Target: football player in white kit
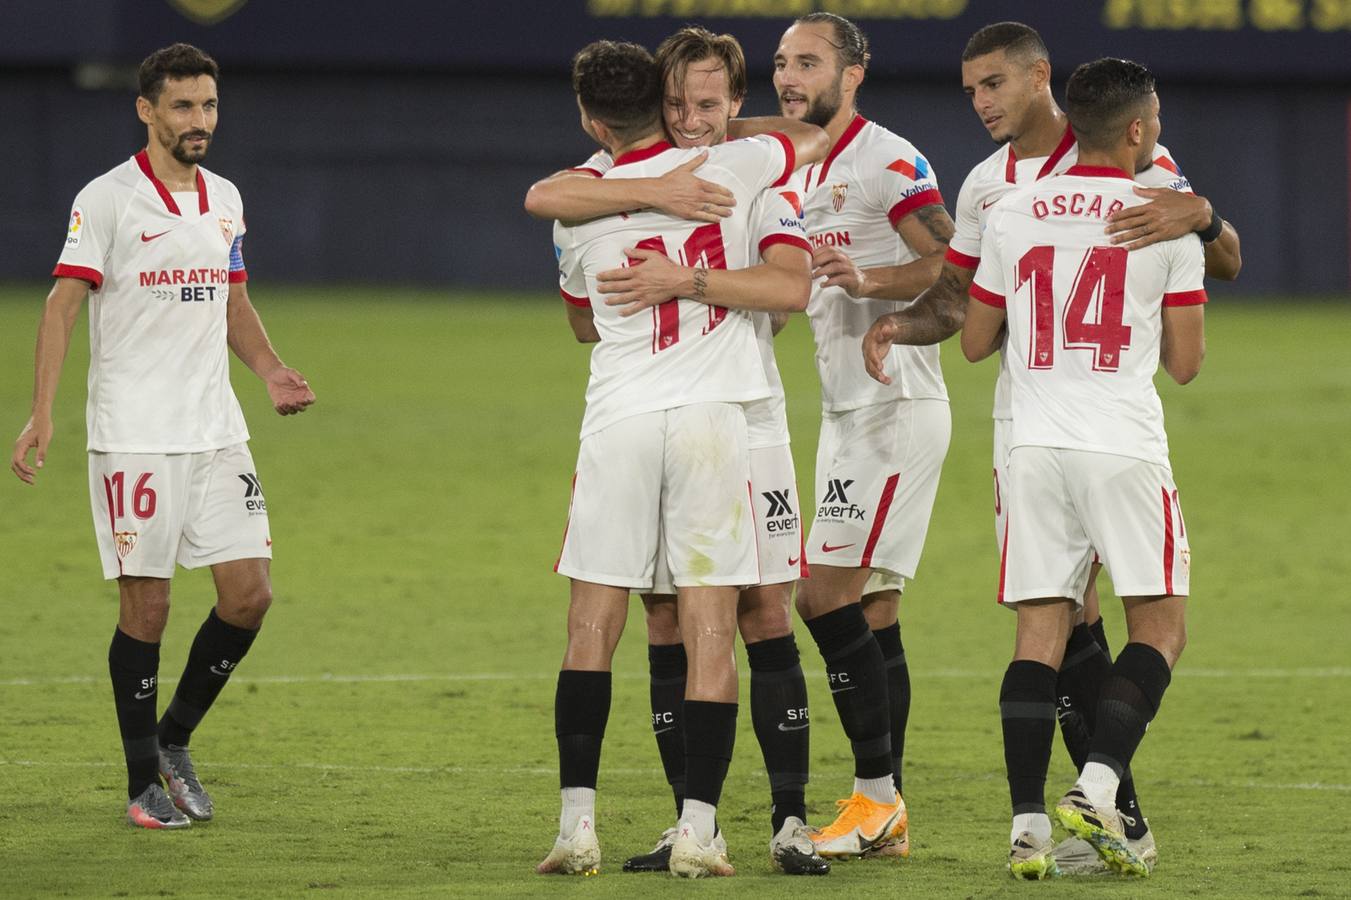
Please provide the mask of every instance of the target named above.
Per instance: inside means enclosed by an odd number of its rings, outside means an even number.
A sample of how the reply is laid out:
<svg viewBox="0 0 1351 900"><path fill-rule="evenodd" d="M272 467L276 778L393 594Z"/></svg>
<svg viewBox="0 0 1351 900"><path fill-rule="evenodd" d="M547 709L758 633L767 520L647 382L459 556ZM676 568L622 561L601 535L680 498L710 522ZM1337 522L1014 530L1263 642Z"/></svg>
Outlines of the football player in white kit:
<svg viewBox="0 0 1351 900"><path fill-rule="evenodd" d="M741 404L770 397L751 318L743 311L698 302L715 270L745 268L751 260L749 209L760 190L786 181L798 159L817 160L825 154L824 134L817 128L787 122L783 132L720 145L708 151L707 175L730 190L742 209L721 222L698 225L652 211L610 216L558 231L561 291L575 304L589 302L599 342L594 350L569 522L556 571L572 578L568 644L555 701L563 806L558 840L539 872L593 871L600 859L594 832L594 790L608 704L611 659L626 617L628 593L652 587L660 543L675 586L689 671L684 700L686 793L668 863L671 873L689 876L734 874L715 830L715 811L730 756L737 714L734 645L737 591L760 580L750 491L746 420ZM650 54L635 45L600 41L581 51L573 67L584 130L610 151L614 163L603 179L651 178L699 156L698 150L678 150L661 138L661 77ZM699 266L690 300L672 297L635 315L599 302L599 274L636 261L634 252L653 248ZM805 267L788 285L804 304L809 277Z"/></svg>
<svg viewBox="0 0 1351 900"><path fill-rule="evenodd" d="M818 851L827 856L909 855L907 812L900 793L903 743L909 708L909 678L897 618L901 586L918 565L950 432L950 414L936 348L896 347L892 355L904 376L888 387L869 380L857 352L860 339L878 315L899 309L934 281L952 230L931 166L914 145L858 114L855 100L869 57L866 38L852 22L830 13L813 13L799 19L784 33L774 59L774 83L782 114L826 127L833 149L821 165L809 167L800 178L816 277L809 308L822 391L823 418L816 467L816 507L806 551L812 571L798 586L797 607L825 659L833 698L855 757L854 788L835 821L816 835Z"/></svg>
<svg viewBox="0 0 1351 900"><path fill-rule="evenodd" d="M1001 147L968 174L958 198L955 231L939 281L906 310L878 318L865 339L863 351L868 372L883 382L889 380L884 362L892 343L927 344L942 341L960 329L966 306L966 294L980 259L980 233L999 198L1022 185L1064 171L1078 160L1078 148L1065 114L1057 106L1050 89L1051 71L1047 49L1036 31L1023 23L999 22L975 31L963 52L962 81L983 124ZM1241 266L1239 239L1233 227L1218 217L1204 198L1195 195L1165 147L1157 145L1151 165L1136 174L1137 193L1151 201L1113 212L1106 229L1114 243L1135 249L1197 231L1205 243L1207 275L1232 281ZM1086 757L1097 692L1111 661L1098 609L1095 566L1084 597L1083 618L1071 634L1058 681L1058 715L1070 757L1080 766ZM996 546L1002 547L1007 515L1009 430L1012 416L1006 372L1002 366L994 399L994 501ZM1119 804L1132 845L1151 865L1158 855L1154 840L1138 804L1130 772L1123 775ZM1105 865L1085 842L1071 837L1055 850L1060 872L1070 874L1101 872Z"/></svg>
<svg viewBox="0 0 1351 900"><path fill-rule="evenodd" d="M1204 354L1204 255L1199 237L1190 234L1133 251L1110 244L1102 225L1114 211L1141 203L1132 176L1151 162L1160 128L1153 76L1143 66L1120 59L1104 59L1078 67L1067 85L1067 110L1081 151L1074 167L1006 194L986 222L961 341L965 356L975 362L1002 349L1013 411L1009 445L1008 519L1000 568L1000 600L1017 611L1015 655L1001 686L1000 705L1013 816L1009 869L1015 877L1044 878L1057 873L1043 789L1054 731L1057 675L1097 551L1125 605L1128 640L1100 688L1090 747L1075 787L1056 805L1056 817L1070 832L1089 843L1112 870L1146 877L1151 869L1127 838L1117 804L1118 784L1162 698L1184 644L1190 556L1153 377L1160 363L1182 385L1196 377Z"/></svg>
<svg viewBox="0 0 1351 900"><path fill-rule="evenodd" d="M213 817L213 802L197 778L188 749L189 738L249 648L271 603L271 544L265 499L247 444L248 432L227 375L230 350L264 381L276 410L284 415L304 411L316 398L303 377L278 358L248 297L241 245L245 229L241 195L233 184L201 166L217 124L217 63L194 46L177 44L152 53L140 66L136 112L147 129L147 148L87 185L77 196L38 333L33 414L15 444L11 469L30 485L44 461L52 436L51 407L78 310L88 296L91 352L87 408L90 494L96 538L105 577L118 580L121 612L109 651L109 669L128 772L128 821L146 829L178 828ZM175 563L187 568L211 567L218 602L198 631L175 695L156 724L159 654Z"/></svg>
<svg viewBox="0 0 1351 900"><path fill-rule="evenodd" d="M756 196L751 212L750 244L762 263L736 271L708 271L702 303L751 310L771 397L746 404L751 480L761 581L741 591L736 618L751 669L750 706L771 789L771 861L786 874L826 874L830 865L816 853L806 824L805 787L808 776L809 719L806 687L792 630L791 587L804 572L798 496L788 433L784 394L772 342L791 312L804 310L806 298L794 304L794 284L810 274L810 254L800 196L773 186ZM735 37L688 25L662 42L655 54L664 87L663 116L667 134L678 147L708 147L723 143L733 123L742 137L786 126L788 119L729 120L740 110L747 83L744 55ZM685 786L683 703L687 663L680 632L675 592L662 555L651 591L643 594L649 645L652 727L679 812ZM600 274L599 285L606 304L631 314L676 296L694 297L697 268L678 265L660 253L633 249L628 255L643 262ZM572 221L646 206L643 186L606 204L602 195L639 181L596 179L613 165L603 151L572 171L566 192L556 192L558 176L532 188L534 208ZM667 871L675 832L668 828L652 851L626 860L625 872ZM568 309L577 335L585 341L594 331L589 305Z"/></svg>

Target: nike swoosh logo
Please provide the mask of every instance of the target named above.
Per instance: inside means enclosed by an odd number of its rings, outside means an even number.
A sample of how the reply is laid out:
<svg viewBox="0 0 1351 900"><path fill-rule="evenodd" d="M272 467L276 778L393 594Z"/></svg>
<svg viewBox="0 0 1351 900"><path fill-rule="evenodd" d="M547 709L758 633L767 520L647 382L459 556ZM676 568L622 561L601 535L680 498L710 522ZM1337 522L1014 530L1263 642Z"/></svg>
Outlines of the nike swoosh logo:
<svg viewBox="0 0 1351 900"><path fill-rule="evenodd" d="M148 692L143 694L138 692L134 694L134 699L138 700L142 700L150 698L156 695L156 690L152 690Z"/></svg>
<svg viewBox="0 0 1351 900"><path fill-rule="evenodd" d="M147 235L147 233L143 231L140 237L142 242L150 242L170 232L167 231L152 235Z"/></svg>
<svg viewBox="0 0 1351 900"><path fill-rule="evenodd" d="M986 201L982 201L981 209L983 210L988 208L998 202L999 198L995 198L994 200Z"/></svg>
<svg viewBox="0 0 1351 900"><path fill-rule="evenodd" d="M654 736L662 734L671 731L675 730L675 726L671 726L660 730L654 730Z"/></svg>
<svg viewBox="0 0 1351 900"><path fill-rule="evenodd" d="M795 558L789 556L788 562L788 566L791 567L798 565L801 557Z"/></svg>
<svg viewBox="0 0 1351 900"><path fill-rule="evenodd" d="M230 673L229 671L221 671L213 665L209 667L209 668L212 673L223 677L228 677Z"/></svg>
<svg viewBox="0 0 1351 900"><path fill-rule="evenodd" d="M823 541L822 548L822 552L828 553L852 547L856 545L855 543L846 544L846 545L831 546L827 543Z"/></svg>
<svg viewBox="0 0 1351 900"><path fill-rule="evenodd" d="M843 687L836 689L832 688L829 693L836 694L855 689L857 685L850 685L852 686Z"/></svg>
<svg viewBox="0 0 1351 900"><path fill-rule="evenodd" d="M809 723L804 723L800 725L790 727L785 725L784 723L779 723L777 727L782 732L790 732L803 730L809 727Z"/></svg>

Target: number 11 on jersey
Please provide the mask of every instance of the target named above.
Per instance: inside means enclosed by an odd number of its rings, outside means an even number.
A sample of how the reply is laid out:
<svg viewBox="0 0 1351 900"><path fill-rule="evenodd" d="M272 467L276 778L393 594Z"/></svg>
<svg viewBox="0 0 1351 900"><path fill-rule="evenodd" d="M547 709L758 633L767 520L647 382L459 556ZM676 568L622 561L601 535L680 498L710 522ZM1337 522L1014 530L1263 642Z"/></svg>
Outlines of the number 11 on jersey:
<svg viewBox="0 0 1351 900"><path fill-rule="evenodd" d="M674 261L683 266L697 266L701 261L707 269L726 269L726 259L720 223L710 223L695 228L679 251L679 258ZM652 307L653 330L652 353L668 349L680 340L680 321L679 298L673 297ZM639 240L634 247L638 249L655 250L669 256L664 240L660 235ZM708 306L708 322L702 333L707 334L725 318L728 309L718 306ZM629 265L639 264L638 260L629 257Z"/></svg>

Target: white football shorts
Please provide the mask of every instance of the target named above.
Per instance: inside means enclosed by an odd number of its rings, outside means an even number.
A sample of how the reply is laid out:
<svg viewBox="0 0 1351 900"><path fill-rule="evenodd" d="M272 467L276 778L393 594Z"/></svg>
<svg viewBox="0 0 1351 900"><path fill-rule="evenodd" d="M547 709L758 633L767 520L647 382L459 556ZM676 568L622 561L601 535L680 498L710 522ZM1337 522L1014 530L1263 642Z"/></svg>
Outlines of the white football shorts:
<svg viewBox="0 0 1351 900"><path fill-rule="evenodd" d="M1118 597L1185 596L1189 593L1190 552L1177 491L1169 467L1128 457L1087 451L1025 446L1014 449L1010 456L1010 483L1005 486L1008 508L1008 528L1001 556L1000 599L1006 605L1037 598L1070 598L1080 605L1096 550L1111 575Z"/></svg>
<svg viewBox="0 0 1351 900"><path fill-rule="evenodd" d="M903 578L913 578L921 556L941 472L951 436L951 416L948 401L935 399L899 399L853 410L823 414L816 468L816 507L807 547L810 563L853 568L871 568L883 574L870 580L866 593L903 585Z"/></svg>
<svg viewBox="0 0 1351 900"><path fill-rule="evenodd" d="M754 515L751 503L746 421L741 406L735 403L699 403L625 418L582 439L574 480L568 523L555 571L580 581L646 591L653 583L659 541L664 548L675 586L745 586L759 583Z"/></svg>
<svg viewBox="0 0 1351 900"><path fill-rule="evenodd" d="M191 569L239 559L272 557L266 500L247 444L241 443L218 450L179 454L89 452L89 487L95 534L105 579L115 579L121 575L172 578L175 563Z"/></svg>
<svg viewBox="0 0 1351 900"><path fill-rule="evenodd" d="M751 449L749 453L751 480L751 501L754 508L760 576L759 585L790 583L808 575L802 546L801 511L790 444L783 445ZM655 594L674 594L674 586L667 566L663 542L659 542L657 562L651 592Z"/></svg>

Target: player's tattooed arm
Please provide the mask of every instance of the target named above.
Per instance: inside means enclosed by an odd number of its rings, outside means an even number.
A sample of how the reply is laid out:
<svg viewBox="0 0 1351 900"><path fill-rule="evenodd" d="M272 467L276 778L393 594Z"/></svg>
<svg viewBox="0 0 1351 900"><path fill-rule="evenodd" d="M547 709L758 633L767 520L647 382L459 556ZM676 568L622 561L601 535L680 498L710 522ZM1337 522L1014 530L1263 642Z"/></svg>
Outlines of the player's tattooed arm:
<svg viewBox="0 0 1351 900"><path fill-rule="evenodd" d="M19 479L29 484L34 483L38 469L44 466L46 454L53 435L52 410L62 367L80 308L88 295L89 284L81 279L62 277L57 279L48 296L39 325L36 347L33 403L29 419L15 442L10 468ZM32 466L28 462L27 457L30 450L35 452Z"/></svg>
<svg viewBox="0 0 1351 900"><path fill-rule="evenodd" d="M1135 187L1134 192L1149 202L1119 210L1109 216L1106 231L1114 245L1123 245L1129 250L1141 249L1157 242L1175 239L1194 232L1205 235L1206 276L1229 281L1236 279L1242 265L1240 240L1236 231L1231 224L1219 218L1207 198L1190 193L1164 188ZM1216 224L1220 226L1218 234L1210 231Z"/></svg>
<svg viewBox="0 0 1351 900"><path fill-rule="evenodd" d="M634 248L624 249L630 265L599 273L597 281L607 306L619 307L620 315L626 317L674 298L685 298L711 305L745 310L790 312L805 310L810 293L809 257L805 248L784 243L777 243L764 248L761 264L734 270L678 266L660 251Z"/></svg>
<svg viewBox="0 0 1351 900"><path fill-rule="evenodd" d="M534 217L573 225L599 217L648 208L691 221L716 222L730 215L736 203L733 193L721 185L703 179L694 174L708 157L706 151L659 177L631 179L604 179L585 172L570 170L559 172L532 185L525 198L525 210Z"/></svg>
<svg viewBox="0 0 1351 900"><path fill-rule="evenodd" d="M227 341L230 348L265 384L276 411L279 415L290 415L302 412L315 402L315 394L301 373L285 365L274 350L258 315L249 298L245 282L230 283L227 308Z"/></svg>
<svg viewBox="0 0 1351 900"><path fill-rule="evenodd" d="M885 362L892 344L926 345L939 343L962 329L966 317L968 291L974 279L974 271L946 262L936 282L916 298L914 303L904 310L879 317L864 336L862 348L865 368L869 375L883 384L890 384L891 380L885 371Z"/></svg>
<svg viewBox="0 0 1351 900"><path fill-rule="evenodd" d="M920 257L903 265L857 269L838 248L822 247L814 257L814 277L827 276L826 285L839 284L853 297L901 301L911 300L935 283L943 266L943 259L954 230L953 222L942 205L932 204L921 207L907 215L894 225L899 237Z"/></svg>
<svg viewBox="0 0 1351 900"><path fill-rule="evenodd" d="M970 362L978 362L995 353L1001 346L1005 335L1006 313L1004 308L992 306L970 297L961 338L961 345L963 353Z"/></svg>

